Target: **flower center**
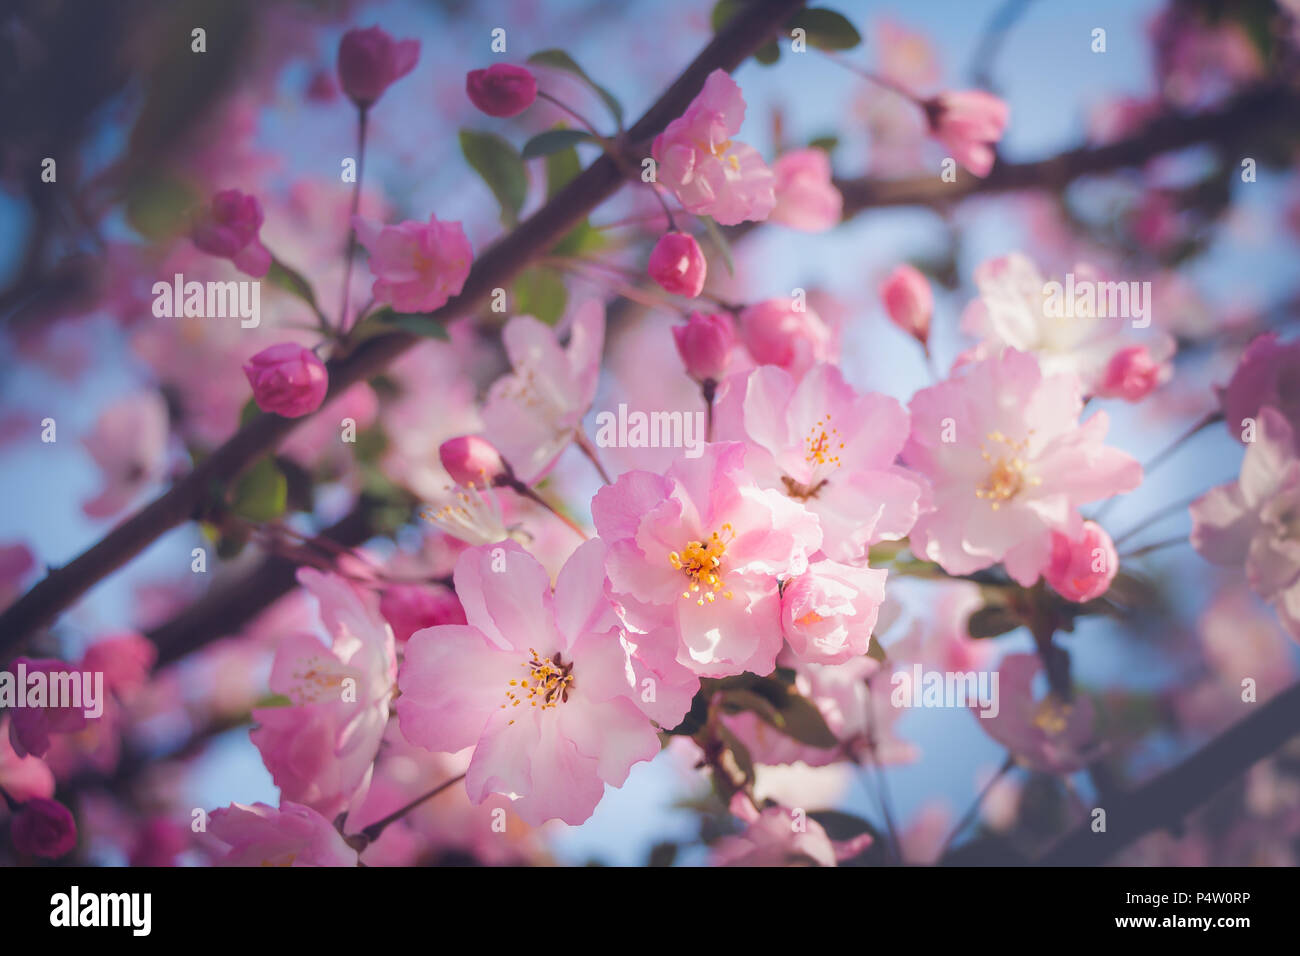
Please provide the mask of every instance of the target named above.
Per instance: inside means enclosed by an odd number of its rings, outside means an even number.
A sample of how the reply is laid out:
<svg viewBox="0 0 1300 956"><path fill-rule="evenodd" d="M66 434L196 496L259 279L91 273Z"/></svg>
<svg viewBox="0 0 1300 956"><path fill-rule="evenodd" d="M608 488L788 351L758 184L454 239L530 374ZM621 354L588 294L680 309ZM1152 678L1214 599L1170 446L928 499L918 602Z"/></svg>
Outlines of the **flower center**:
<svg viewBox="0 0 1300 956"><path fill-rule="evenodd" d="M573 662L563 662L561 653L557 652L552 658L541 658L534 649L530 648L530 659L522 664L530 673L523 679L509 681L509 687L506 692L507 703L501 705L502 709L521 706L526 700L532 708L540 706L542 710L553 709L562 703L567 702L570 691L574 689ZM508 724L514 724L513 718Z"/></svg>
<svg viewBox="0 0 1300 956"><path fill-rule="evenodd" d="M803 440L805 451L804 459L812 468L811 478L804 484L788 476L781 476L787 496L801 500L815 498L821 489L828 481L826 474L840 468L842 464L838 452L846 447L839 430L830 425L831 416L827 414L813 425Z"/></svg>
<svg viewBox="0 0 1300 956"><path fill-rule="evenodd" d="M1055 695L1049 694L1040 703L1036 709L1033 718L1033 724L1050 736L1054 737L1060 734L1066 729L1072 710L1072 705L1057 699Z"/></svg>
<svg viewBox="0 0 1300 956"><path fill-rule="evenodd" d="M724 591L722 560L727 544L735 538L733 527L728 523L722 526L722 535L714 531L707 541L690 541L681 552L674 551L669 554L669 562L676 569L683 572L690 582L688 589L682 592L682 597L687 598L698 595L696 602L699 606L714 602L719 591L725 599L732 599L732 591Z"/></svg>
<svg viewBox="0 0 1300 956"><path fill-rule="evenodd" d="M975 490L976 497L990 502L992 510L997 511L1002 503L1014 499L1026 485L1036 486L1042 483L1040 478L1026 476L1027 462L1022 457L1028 445L1028 439L1017 441L1009 438L999 431L992 431L987 436L987 441L1003 452L995 457L986 444L981 443L981 458L993 466L983 484Z"/></svg>

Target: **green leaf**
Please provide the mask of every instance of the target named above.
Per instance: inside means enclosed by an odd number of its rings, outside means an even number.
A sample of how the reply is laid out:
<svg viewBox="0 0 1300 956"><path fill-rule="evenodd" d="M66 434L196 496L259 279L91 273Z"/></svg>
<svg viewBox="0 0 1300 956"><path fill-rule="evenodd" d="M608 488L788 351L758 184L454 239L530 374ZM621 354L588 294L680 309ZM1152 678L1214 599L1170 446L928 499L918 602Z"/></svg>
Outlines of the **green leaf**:
<svg viewBox="0 0 1300 956"><path fill-rule="evenodd" d="M591 226L588 220L584 220L558 241L551 251L554 255L573 257L596 251L604 247L606 242L604 234L599 230Z"/></svg>
<svg viewBox="0 0 1300 956"><path fill-rule="evenodd" d="M775 40L770 40L753 53L756 61L765 66L769 66L778 62L780 57L780 48L778 44Z"/></svg>
<svg viewBox="0 0 1300 956"><path fill-rule="evenodd" d="M885 650L874 634L870 639L867 656L883 664L887 661L887 656Z"/></svg>
<svg viewBox="0 0 1300 956"><path fill-rule="evenodd" d="M128 184L125 192L124 209L127 222L144 238L156 240L172 237L183 231L187 224L187 213L199 200L189 185L174 176L166 175L152 175L133 180Z"/></svg>
<svg viewBox="0 0 1300 956"><path fill-rule="evenodd" d="M271 457L267 456L261 459L240 478L235 487L231 508L237 514L255 522L271 521L283 515L287 502L287 479Z"/></svg>
<svg viewBox="0 0 1300 956"><path fill-rule="evenodd" d="M543 132L531 138L524 146L521 152L522 158L526 160L549 155L573 148L579 143L595 141L595 137L584 130L561 128Z"/></svg>
<svg viewBox="0 0 1300 956"><path fill-rule="evenodd" d="M288 696L281 694L269 694L259 700L253 705L255 709L275 708L292 706L293 702Z"/></svg>
<svg viewBox="0 0 1300 956"><path fill-rule="evenodd" d="M824 8L812 8L800 11L787 24L788 28L802 28L806 31L807 43L822 50L847 50L858 46L862 41L861 34L845 16L832 10Z"/></svg>
<svg viewBox="0 0 1300 956"><path fill-rule="evenodd" d="M715 33L722 29L731 18L745 6L743 0L719 0L712 9L711 16L711 27Z"/></svg>
<svg viewBox="0 0 1300 956"><path fill-rule="evenodd" d="M704 224L708 235L722 257L729 275L734 275L734 262L729 244L717 223L708 215L699 217Z"/></svg>
<svg viewBox="0 0 1300 956"><path fill-rule="evenodd" d="M623 108L617 99L607 90L592 79L567 53L559 49L549 49L535 53L529 57L527 62L562 70L573 74L583 80L603 101L621 130L624 123Z"/></svg>
<svg viewBox="0 0 1300 956"><path fill-rule="evenodd" d="M314 291L309 281L296 270L274 257L266 277L269 282L306 302L312 309L314 313L319 313L319 309Z"/></svg>
<svg viewBox="0 0 1300 956"><path fill-rule="evenodd" d="M719 724L716 729L719 737L733 757L736 767L743 776L746 783L752 782L755 777L755 769L753 759L746 745L728 728L724 725Z"/></svg>
<svg viewBox="0 0 1300 956"><path fill-rule="evenodd" d="M401 330L424 337L445 341L450 341L444 323L434 318L432 313L396 313L389 309L385 309L375 315L370 321L375 321L381 325Z"/></svg>
<svg viewBox="0 0 1300 956"><path fill-rule="evenodd" d="M523 272L516 280L513 287L516 303L515 313L531 315L548 324L554 324L563 316L567 301L567 289L562 279L555 270L541 267L534 267Z"/></svg>
<svg viewBox="0 0 1300 956"><path fill-rule="evenodd" d="M461 150L470 165L488 185L500 205L503 225L514 226L527 196L528 182L527 172L522 159L511 144L496 134L463 129L458 133Z"/></svg>
<svg viewBox="0 0 1300 956"><path fill-rule="evenodd" d="M829 154L833 153L839 143L839 137L834 135L825 135L813 139L808 143L809 147L820 149Z"/></svg>
<svg viewBox="0 0 1300 956"><path fill-rule="evenodd" d="M1019 615L1004 605L986 605L970 615L967 626L970 637L976 639L995 637L1020 627L1023 623Z"/></svg>
<svg viewBox="0 0 1300 956"><path fill-rule="evenodd" d="M788 736L812 746L828 749L837 746L839 742L814 704L777 679L744 675L719 682L722 703L731 711L750 710L767 723Z"/></svg>
<svg viewBox="0 0 1300 956"><path fill-rule="evenodd" d="M547 200L551 198L562 189L581 172L581 164L576 149L571 146L547 155L545 162L547 190Z"/></svg>
<svg viewBox="0 0 1300 956"><path fill-rule="evenodd" d="M256 402L255 398L250 398L242 407L239 420L239 424L241 428L246 425L262 413Z"/></svg>
<svg viewBox="0 0 1300 956"><path fill-rule="evenodd" d="M828 749L838 746L839 742L834 733L830 730L820 712L814 704L804 697L791 694L780 710L784 726L779 728L790 737L818 748Z"/></svg>

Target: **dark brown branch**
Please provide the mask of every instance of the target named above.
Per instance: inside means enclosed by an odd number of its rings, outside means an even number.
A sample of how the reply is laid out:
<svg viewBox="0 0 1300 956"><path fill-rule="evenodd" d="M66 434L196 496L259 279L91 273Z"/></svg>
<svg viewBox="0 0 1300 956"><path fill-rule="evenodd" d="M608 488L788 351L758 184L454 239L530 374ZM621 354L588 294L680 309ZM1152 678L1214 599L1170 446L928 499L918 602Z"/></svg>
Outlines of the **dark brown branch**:
<svg viewBox="0 0 1300 956"><path fill-rule="evenodd" d="M165 623L149 631L146 635L158 648L158 666L166 665L194 650L222 637L237 634L246 623L268 608L296 586L296 572L300 562L284 556L270 554L248 571L233 580L212 587L192 604ZM363 496L350 512L317 536L349 548L359 546L371 537L371 502Z"/></svg>
<svg viewBox="0 0 1300 956"><path fill-rule="evenodd" d="M988 177L982 180L962 171L956 182L944 183L938 175L885 180L870 177L836 181L844 197L843 217L848 218L865 209L901 205L947 206L976 194L983 195L1027 189L1059 189L1084 176L1138 166L1161 154L1204 143L1230 145L1240 150L1268 129L1291 124L1300 106L1300 94L1280 86L1262 86L1242 92L1218 108L1190 115L1168 113L1156 118L1134 134L1111 144L1081 147L1038 162L996 164Z"/></svg>
<svg viewBox="0 0 1300 956"><path fill-rule="evenodd" d="M51 622L100 581L131 560L166 531L201 514L211 495L280 443L304 418L291 420L264 414L253 420L159 498L129 518L65 567L53 571L0 616L0 658L10 657L32 633ZM622 185L624 179L614 159L603 155L528 219L478 257L460 295L432 315L443 323L473 312L498 287L505 287L533 260L572 229ZM765 0L743 6L629 132L622 146L637 166L651 138L685 110L713 69L732 70L770 37L804 0ZM421 339L403 332L372 337L344 358L329 362L331 399L355 383L378 373Z"/></svg>
<svg viewBox="0 0 1300 956"><path fill-rule="evenodd" d="M1263 705L1251 716L1238 722L1193 755L1129 793L1113 795L1101 804L1106 813L1106 832L1092 832L1090 819L1081 823L1037 861L1039 865L1100 865L1147 833L1175 824L1238 776L1300 732L1300 682Z"/></svg>

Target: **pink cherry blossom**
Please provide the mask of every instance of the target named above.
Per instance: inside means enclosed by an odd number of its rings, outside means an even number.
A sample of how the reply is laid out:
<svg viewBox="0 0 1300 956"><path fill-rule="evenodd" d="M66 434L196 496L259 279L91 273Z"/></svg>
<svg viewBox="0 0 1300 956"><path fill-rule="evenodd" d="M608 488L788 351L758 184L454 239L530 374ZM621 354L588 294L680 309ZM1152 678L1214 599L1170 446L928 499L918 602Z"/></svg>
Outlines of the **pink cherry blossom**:
<svg viewBox="0 0 1300 956"><path fill-rule="evenodd" d="M841 193L833 184L829 158L825 150L809 147L788 152L781 156L774 165L776 203L769 217L770 220L804 232L823 232L837 226L841 220L843 200Z"/></svg>
<svg viewBox="0 0 1300 956"><path fill-rule="evenodd" d="M441 222L432 214L427 223L409 220L393 225L381 225L358 216L352 220L358 240L370 255L369 264L375 279L372 290L376 302L388 305L397 313L423 313L439 309L462 290L473 261L473 251L459 222Z"/></svg>
<svg viewBox="0 0 1300 956"><path fill-rule="evenodd" d="M279 808L260 803L249 805L234 803L211 813L207 831L219 854L216 863L223 866L261 866L304 867L357 866L357 853L326 817L309 807L283 800Z"/></svg>
<svg viewBox="0 0 1300 956"><path fill-rule="evenodd" d="M4 720L0 718L0 788L16 801L21 802L36 797L51 798L55 789L54 776L48 765L38 757L30 754L21 757L10 742L10 731ZM1 808L4 800L0 800Z"/></svg>
<svg viewBox="0 0 1300 956"><path fill-rule="evenodd" d="M392 83L410 73L416 65L420 51L420 41L413 39L397 40L377 25L366 29L355 28L347 31L340 42L337 65L340 83L344 91L359 107L366 108L373 104Z"/></svg>
<svg viewBox="0 0 1300 956"><path fill-rule="evenodd" d="M874 393L859 393L845 382L838 367L818 363L798 382L781 368L762 367L729 380L718 409L718 438L743 441L747 444L746 468L759 486L781 492L819 517L826 554L838 560L860 559L868 545L905 536L918 516L924 480L894 464L908 436L908 414L894 399Z"/></svg>
<svg viewBox="0 0 1300 956"><path fill-rule="evenodd" d="M500 453L520 480L529 485L545 475L574 437L594 399L599 375L605 325L603 305L596 299L581 304L571 316L568 345L561 347L556 330L530 316L513 317L503 331L503 342L513 370L492 384L482 415L487 429Z"/></svg>
<svg viewBox="0 0 1300 956"><path fill-rule="evenodd" d="M885 592L886 571L848 565L826 559L811 564L805 573L787 580L782 590L782 624L785 637L795 655L802 660L818 663L835 664L866 653Z"/></svg>
<svg viewBox="0 0 1300 956"><path fill-rule="evenodd" d="M269 270L273 257L260 241L259 233L263 220L263 212L257 198L229 188L214 194L210 204L199 212L191 228L191 239L197 248L211 255L231 260L240 271L255 278L262 278Z"/></svg>
<svg viewBox="0 0 1300 956"><path fill-rule="evenodd" d="M277 649L270 679L270 690L289 699L286 706L257 708L252 714L258 726L250 734L284 799L309 806L330 818L347 808L366 786L387 720L397 665L392 629L378 611L373 600L340 577L305 568L298 571L299 582L319 600L321 620L332 639L327 648L313 634L301 633L284 638Z"/></svg>
<svg viewBox="0 0 1300 956"><path fill-rule="evenodd" d="M1191 505L1192 524L1191 543L1202 556L1217 565L1244 566L1251 589L1275 607L1284 627L1293 638L1300 640L1300 536L1296 532L1296 515L1300 513L1300 462L1295 449L1294 428L1281 413L1268 406L1260 409L1256 441L1247 445L1238 480L1212 489Z"/></svg>
<svg viewBox="0 0 1300 956"><path fill-rule="evenodd" d="M1087 696L1078 693L1072 701L1064 701L1051 692L1040 698L1035 695L1032 684L1042 669L1042 662L1036 654L1010 654L1002 659L998 671L999 706L996 715L978 717L976 722L988 735L1011 751L1020 763L1040 772L1063 774L1083 769L1100 752L1094 736L1095 711Z"/></svg>
<svg viewBox="0 0 1300 956"><path fill-rule="evenodd" d="M1080 424L1081 400L1077 380L1069 375L1044 376L1033 356L1008 350L1002 356L965 366L955 377L917 393L911 402L912 430L902 456L906 463L928 477L933 487L934 510L921 516L911 534L914 550L953 574L968 574L1002 561L1011 577L1026 587L1034 582L1050 557L1053 530L1074 535L1080 521L1078 506L1134 489L1141 480L1142 468L1132 457L1102 444L1109 420L1101 410Z"/></svg>
<svg viewBox="0 0 1300 956"><path fill-rule="evenodd" d="M812 702L839 743L837 747L821 747L796 740L749 711L723 716L723 722L747 747L756 763L781 765L801 763L811 767L826 767L841 761L847 756L863 760L870 759L886 765L911 762L917 758L916 747L896 735L894 727L904 710L891 704L889 686L879 687L877 675L884 676L877 661L867 656L851 657L843 663L831 665L799 662L790 651L783 651L778 660L778 665L796 670L794 689L799 695Z"/></svg>
<svg viewBox="0 0 1300 956"><path fill-rule="evenodd" d="M666 291L672 294L693 298L699 295L705 284L707 273L707 262L697 241L690 235L676 231L666 233L658 240L650 255L647 267L648 274Z"/></svg>
<svg viewBox="0 0 1300 956"><path fill-rule="evenodd" d="M1059 532L1053 533L1050 561L1043 571L1043 576L1058 594L1073 602L1082 603L1098 598L1108 590L1118 570L1119 560L1113 541L1104 529L1094 521L1084 521L1078 534L1073 537Z"/></svg>
<svg viewBox="0 0 1300 956"><path fill-rule="evenodd" d="M1061 308L1056 315L1048 308L1049 286L1035 264L1021 253L1014 253L982 263L974 272L980 296L963 313L961 330L979 339L981 344L966 357L970 359L989 357L1006 348L1035 353L1046 376L1066 371L1077 376L1086 395L1106 394L1136 402L1151 391L1140 379L1153 386L1170 378L1174 339L1162 331L1134 329L1129 317L1102 315L1097 307L1087 313L1085 301L1066 303L1061 283ZM1106 281L1094 268L1083 264L1074 266L1076 279L1097 284ZM1145 353L1126 352L1135 346L1143 346Z"/></svg>
<svg viewBox="0 0 1300 956"><path fill-rule="evenodd" d="M657 165L658 182L668 187L690 213L710 216L722 225L734 225L747 220L763 221L775 206L775 177L754 147L731 139L742 127L746 106L739 87L725 71L718 69L709 75L702 89L681 117L672 121L654 141L651 153Z"/></svg>
<svg viewBox="0 0 1300 956"><path fill-rule="evenodd" d="M978 90L944 92L925 102L925 110L932 134L949 149L958 163L975 175L982 178L989 175L995 158L994 147L1001 138L1009 119L1009 106L994 95Z"/></svg>
<svg viewBox="0 0 1300 956"><path fill-rule="evenodd" d="M836 360L837 347L830 329L816 312L791 298L776 298L762 301L743 310L740 316L740 332L742 340L757 364L779 366L799 378L816 363Z"/></svg>
<svg viewBox="0 0 1300 956"><path fill-rule="evenodd" d="M576 826L590 817L607 785L622 786L633 763L652 758L660 747L649 718L641 711L616 616L604 593L605 544L595 539L577 549L561 571L553 591L542 565L514 542L466 551L457 562L455 583L470 622L464 626L445 625L418 632L409 640L399 679L398 719L407 740L433 751L451 752L474 746L465 786L472 802L480 803L491 793L507 794L520 817L533 825L556 817Z"/></svg>
<svg viewBox="0 0 1300 956"><path fill-rule="evenodd" d="M90 434L83 439L83 444L100 469L104 485L98 496L83 504L83 511L92 518L104 518L112 516L133 502L139 494L160 480L165 472L169 424L166 404L158 393L150 391L136 394L113 402L99 416Z"/></svg>
<svg viewBox="0 0 1300 956"><path fill-rule="evenodd" d="M871 838L868 834L850 841L832 842L824 829L816 820L781 806L770 806L761 812L755 811L747 819L748 826L741 835L724 837L712 846L711 864L717 866L837 866L839 861L857 856L871 845Z"/></svg>
<svg viewBox="0 0 1300 956"><path fill-rule="evenodd" d="M1256 337L1244 351L1227 385L1219 390L1220 401L1229 433L1240 442L1245 441L1247 419L1257 419L1263 406L1270 406L1280 412L1292 423L1300 422L1300 341L1282 343L1274 331Z"/></svg>
<svg viewBox="0 0 1300 956"><path fill-rule="evenodd" d="M129 695L144 686L157 657L157 647L140 633L125 633L101 638L88 648L82 658L80 666L84 671L104 673L105 688L119 695Z"/></svg>
<svg viewBox="0 0 1300 956"><path fill-rule="evenodd" d="M673 338L687 374L697 382L722 381L730 364L732 351L737 341L734 324L729 314L692 312L684 325L673 325L672 330Z"/></svg>
<svg viewBox="0 0 1300 956"><path fill-rule="evenodd" d="M18 657L3 669L14 675L13 682L18 693L29 693L34 685L30 679L37 673L45 674L46 700L36 707L30 701L27 706L15 707L10 710L9 730L10 742L15 753L22 758L30 754L39 757L44 756L51 746L52 735L74 733L85 728L89 720L86 706L54 706L50 694L55 675L70 675L80 684L82 677L79 669L61 660ZM18 680L21 665L29 679L25 688Z"/></svg>
<svg viewBox="0 0 1300 956"><path fill-rule="evenodd" d="M1101 397L1113 397L1132 402L1140 401L1151 393L1168 377L1171 370L1168 364L1163 365L1155 361L1148 347L1144 345L1133 345L1122 349L1113 355L1107 367L1105 375L1097 389L1097 395Z"/></svg>
<svg viewBox="0 0 1300 956"><path fill-rule="evenodd" d="M537 82L532 73L525 68L510 64L495 64L488 68L469 71L466 78L466 91L472 103L481 111L491 116L504 118L518 115L531 106L537 96Z"/></svg>
<svg viewBox="0 0 1300 956"><path fill-rule="evenodd" d="M673 622L678 642L677 660L700 676L721 677L747 671L769 674L781 647L780 604L776 578L802 574L823 540L816 517L780 492L758 488L746 471L744 445L729 442L708 445L698 459L678 458L663 476L642 471L625 472L613 485L602 488L592 501L592 513L599 535L609 543L608 571L612 594L635 616L658 623Z"/></svg>

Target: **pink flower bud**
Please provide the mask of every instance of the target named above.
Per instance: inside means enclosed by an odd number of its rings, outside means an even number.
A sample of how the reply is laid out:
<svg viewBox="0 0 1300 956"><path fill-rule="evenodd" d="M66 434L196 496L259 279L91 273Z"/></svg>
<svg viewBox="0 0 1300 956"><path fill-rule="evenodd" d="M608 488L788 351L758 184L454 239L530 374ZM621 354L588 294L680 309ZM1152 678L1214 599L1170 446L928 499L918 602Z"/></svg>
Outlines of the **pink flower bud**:
<svg viewBox="0 0 1300 956"><path fill-rule="evenodd" d="M243 369L252 387L255 401L261 410L278 414L287 418L295 418L314 412L323 402L328 389L328 374L324 363L310 350L293 343L280 343L264 350L252 357Z"/></svg>
<svg viewBox="0 0 1300 956"><path fill-rule="evenodd" d="M816 363L834 359L834 349L831 332L818 315L804 304L792 298L768 299L747 308L740 314L740 336L756 363L780 366L798 379Z"/></svg>
<svg viewBox="0 0 1300 956"><path fill-rule="evenodd" d="M453 624L466 624L467 620L462 606L454 593L444 588L411 584L390 586L384 592L380 601L380 612L393 628L395 639L399 642L406 642L414 632L433 626Z"/></svg>
<svg viewBox="0 0 1300 956"><path fill-rule="evenodd" d="M484 438L476 435L468 435L450 439L442 443L439 450L441 463L455 482L462 486L486 487L506 474L506 467L496 448Z"/></svg>
<svg viewBox="0 0 1300 956"><path fill-rule="evenodd" d="M11 837L14 848L21 855L55 859L68 853L76 846L77 836L75 821L70 811L58 801L44 798L34 798L19 805L11 821Z"/></svg>
<svg viewBox="0 0 1300 956"><path fill-rule="evenodd" d="M508 64L496 64L488 68L470 71L466 79L466 89L471 102L481 111L491 116L504 118L518 115L532 105L537 95L537 83L532 73L525 68Z"/></svg>
<svg viewBox="0 0 1300 956"><path fill-rule="evenodd" d="M927 344L933 310L933 297L930 285L925 276L913 266L905 264L894 269L880 287L880 294L891 322L925 346Z"/></svg>
<svg viewBox="0 0 1300 956"><path fill-rule="evenodd" d="M707 313L693 312L685 325L673 326L672 331L677 349L688 375L698 382L711 381L718 382L725 376L732 350L736 342L734 325L730 316L724 313Z"/></svg>
<svg viewBox="0 0 1300 956"><path fill-rule="evenodd" d="M1107 591L1118 570L1119 559L1111 537L1099 524L1085 520L1078 538L1074 539L1060 532L1053 532L1051 553L1048 564L1043 573L1047 581L1058 594L1070 601L1082 603L1098 598Z"/></svg>
<svg viewBox="0 0 1300 956"><path fill-rule="evenodd" d="M1097 396L1119 398L1131 402L1137 402L1149 395L1162 381L1164 371L1160 363L1156 362L1146 346L1134 345L1122 349L1114 354L1108 364L1104 378L1097 390Z"/></svg>
<svg viewBox="0 0 1300 956"><path fill-rule="evenodd" d="M257 278L265 276L271 264L271 255L259 240L259 233L263 220L263 214L258 200L253 196L232 189L218 192L213 197L209 206L200 211L192 224L190 236L196 247L208 254L229 259L244 273Z"/></svg>
<svg viewBox="0 0 1300 956"><path fill-rule="evenodd" d="M975 175L982 178L988 176L994 161L993 145L1001 139L1009 118L1009 109L1006 103L997 97L979 90L943 92L923 103L932 134L950 150L958 163Z"/></svg>
<svg viewBox="0 0 1300 956"><path fill-rule="evenodd" d="M377 25L367 29L352 29L345 33L340 43L338 57L338 71L340 83L344 91L357 106L364 108L374 103L392 83L411 72L419 59L420 41L412 39L396 40Z"/></svg>
<svg viewBox="0 0 1300 956"><path fill-rule="evenodd" d="M704 286L707 274L707 262L697 241L690 235L676 231L667 233L659 239L651 253L648 263L648 273L664 290L672 294L693 298L699 295Z"/></svg>

